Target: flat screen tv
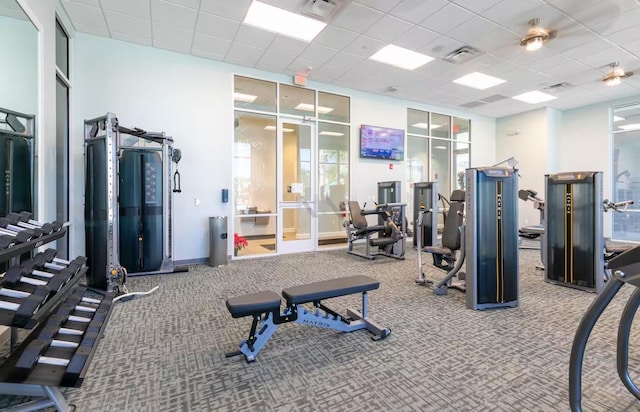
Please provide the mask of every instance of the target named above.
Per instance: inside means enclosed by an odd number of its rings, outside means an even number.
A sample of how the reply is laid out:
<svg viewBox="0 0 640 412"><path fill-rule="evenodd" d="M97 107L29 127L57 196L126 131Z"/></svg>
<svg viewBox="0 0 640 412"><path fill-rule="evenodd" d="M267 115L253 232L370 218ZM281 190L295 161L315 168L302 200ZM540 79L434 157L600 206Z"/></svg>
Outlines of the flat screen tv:
<svg viewBox="0 0 640 412"><path fill-rule="evenodd" d="M404 130L372 126L361 124L360 143L360 158L371 158L393 160L400 161L404 160Z"/></svg>

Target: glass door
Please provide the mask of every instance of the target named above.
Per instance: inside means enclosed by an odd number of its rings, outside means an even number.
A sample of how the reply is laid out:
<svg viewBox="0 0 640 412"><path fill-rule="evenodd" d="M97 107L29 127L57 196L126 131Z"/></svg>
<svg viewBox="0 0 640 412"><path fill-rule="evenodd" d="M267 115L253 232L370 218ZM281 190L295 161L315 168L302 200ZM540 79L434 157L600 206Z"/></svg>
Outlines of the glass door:
<svg viewBox="0 0 640 412"><path fill-rule="evenodd" d="M277 253L295 253L316 250L317 229L316 181L316 171L317 167L314 154L316 150L315 125L301 121L285 119L280 119L278 123L279 178L278 199L278 210L279 214L277 236Z"/></svg>

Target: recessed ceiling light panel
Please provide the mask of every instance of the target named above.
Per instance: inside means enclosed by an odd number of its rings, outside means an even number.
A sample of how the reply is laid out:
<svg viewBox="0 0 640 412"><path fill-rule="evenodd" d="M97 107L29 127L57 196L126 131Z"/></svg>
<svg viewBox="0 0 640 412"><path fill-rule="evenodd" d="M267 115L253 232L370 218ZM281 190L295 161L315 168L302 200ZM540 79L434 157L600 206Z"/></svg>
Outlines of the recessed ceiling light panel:
<svg viewBox="0 0 640 412"><path fill-rule="evenodd" d="M315 38L326 26L326 24L317 20L310 18L276 7L254 0L249 9L243 23L249 25L304 41L309 42Z"/></svg>
<svg viewBox="0 0 640 412"><path fill-rule="evenodd" d="M635 124L631 124L621 125L617 127L626 131L640 130L640 123L633 123Z"/></svg>
<svg viewBox="0 0 640 412"><path fill-rule="evenodd" d="M390 44L381 49L369 58L369 59L409 70L413 70L433 60L435 58L414 51Z"/></svg>
<svg viewBox="0 0 640 412"><path fill-rule="evenodd" d="M315 108L313 104L303 103L299 103L294 109L306 111L313 112ZM321 106L318 106L318 113L323 114L327 114L334 110L334 108Z"/></svg>
<svg viewBox="0 0 640 412"><path fill-rule="evenodd" d="M501 79L488 75L478 72L473 72L457 79L452 81L455 83L470 87L477 89L482 90L501 84L506 82L506 80Z"/></svg>
<svg viewBox="0 0 640 412"><path fill-rule="evenodd" d="M531 91L513 97L511 98L531 104L535 104L556 99L557 97L538 91Z"/></svg>
<svg viewBox="0 0 640 412"><path fill-rule="evenodd" d="M257 97L256 95L245 94L243 93L234 92L233 97L234 97L234 101L239 101L249 103L251 103L255 101Z"/></svg>

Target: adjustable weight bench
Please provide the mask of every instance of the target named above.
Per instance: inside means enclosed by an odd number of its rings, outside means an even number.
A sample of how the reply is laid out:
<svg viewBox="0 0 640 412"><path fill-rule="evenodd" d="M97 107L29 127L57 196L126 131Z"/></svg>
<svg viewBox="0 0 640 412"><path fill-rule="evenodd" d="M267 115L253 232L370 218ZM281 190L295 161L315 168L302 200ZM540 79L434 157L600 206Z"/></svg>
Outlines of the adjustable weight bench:
<svg viewBox="0 0 640 412"><path fill-rule="evenodd" d="M390 329L379 326L368 318L367 303L367 292L379 288L379 282L367 276L357 275L286 288L281 292L286 301L286 308L281 312L281 296L271 291L263 291L227 299L226 305L233 318L252 316L253 320L248 339L241 341L238 351L227 353L226 357L244 355L248 363L252 362L276 330L280 324L292 322L346 332L365 329L375 335L372 339L379 340L386 338L390 333ZM347 309L347 316L343 316L322 304L322 300L348 295L362 293L362 310ZM316 310L311 310L304 306L305 303L312 303Z"/></svg>

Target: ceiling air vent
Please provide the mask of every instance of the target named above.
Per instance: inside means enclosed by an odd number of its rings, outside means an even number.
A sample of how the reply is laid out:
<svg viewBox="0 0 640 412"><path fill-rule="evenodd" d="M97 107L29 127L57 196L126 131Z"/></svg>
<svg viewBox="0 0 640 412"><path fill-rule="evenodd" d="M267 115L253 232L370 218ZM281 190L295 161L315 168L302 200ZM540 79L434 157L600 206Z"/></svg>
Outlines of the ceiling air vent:
<svg viewBox="0 0 640 412"><path fill-rule="evenodd" d="M456 64L460 64L465 62L483 53L480 50L471 46L466 45L454 50L441 58L444 60Z"/></svg>
<svg viewBox="0 0 640 412"><path fill-rule="evenodd" d="M483 102L488 103L492 103L501 100L506 99L507 97L503 95L498 94L494 94L494 95L489 96L479 99Z"/></svg>
<svg viewBox="0 0 640 412"><path fill-rule="evenodd" d="M347 5L351 3L351 0L303 0L301 11L301 13L318 20L325 22L331 22Z"/></svg>
<svg viewBox="0 0 640 412"><path fill-rule="evenodd" d="M474 108L485 104L484 102L480 101L473 101L461 105L461 107L472 108Z"/></svg>
<svg viewBox="0 0 640 412"><path fill-rule="evenodd" d="M574 86L568 83L564 82L560 83L559 83L551 85L541 90L548 92L554 93L563 91L574 87Z"/></svg>

